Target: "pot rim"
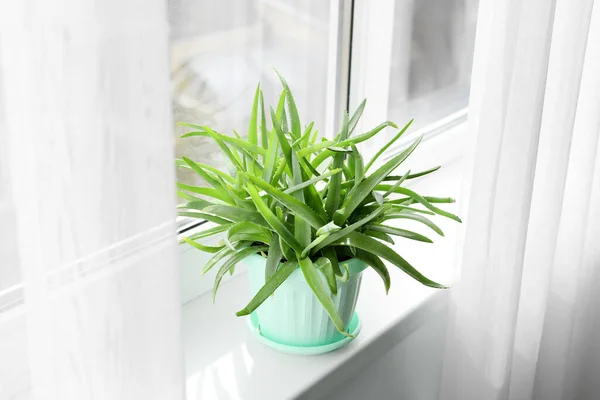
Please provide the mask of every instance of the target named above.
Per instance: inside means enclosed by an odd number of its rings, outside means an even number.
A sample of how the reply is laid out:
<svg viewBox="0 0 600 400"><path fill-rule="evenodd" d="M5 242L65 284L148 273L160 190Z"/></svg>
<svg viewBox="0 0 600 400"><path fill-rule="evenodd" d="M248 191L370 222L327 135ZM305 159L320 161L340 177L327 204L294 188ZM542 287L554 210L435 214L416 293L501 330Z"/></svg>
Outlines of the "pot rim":
<svg viewBox="0 0 600 400"><path fill-rule="evenodd" d="M350 277L351 276L359 274L365 270L369 266L365 262L357 258L351 258L353 259L346 260L339 262L341 266L345 263L349 264L348 265L348 269ZM265 262L266 262L266 258L257 253L252 254L245 258L259 258ZM295 268L299 269L299 265Z"/></svg>

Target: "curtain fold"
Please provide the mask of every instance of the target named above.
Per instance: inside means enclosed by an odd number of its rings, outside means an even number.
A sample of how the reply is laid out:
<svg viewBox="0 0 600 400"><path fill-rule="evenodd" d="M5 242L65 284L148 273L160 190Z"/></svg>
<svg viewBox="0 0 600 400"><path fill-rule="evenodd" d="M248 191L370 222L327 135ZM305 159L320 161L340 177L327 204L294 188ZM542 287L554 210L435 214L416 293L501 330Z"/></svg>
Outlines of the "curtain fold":
<svg viewBox="0 0 600 400"><path fill-rule="evenodd" d="M593 278L597 278L600 265L598 226L600 152L598 146L600 117L600 4L592 0L571 1L563 0L497 1L481 0L480 5L470 107L470 129L475 147L471 168L471 178L465 187L470 191L461 265L461 281L454 292L440 399L597 399L590 390L594 382L587 378L588 366L598 362L590 354L592 335L597 329L598 310Z"/></svg>
<svg viewBox="0 0 600 400"><path fill-rule="evenodd" d="M175 220L174 175L168 56L168 32L165 2L135 0L31 1L0 4L0 212L3 235L9 234L12 240L1 239L2 271L0 285L0 399L84 400L89 399L184 399L183 366L180 335L181 313Z"/></svg>

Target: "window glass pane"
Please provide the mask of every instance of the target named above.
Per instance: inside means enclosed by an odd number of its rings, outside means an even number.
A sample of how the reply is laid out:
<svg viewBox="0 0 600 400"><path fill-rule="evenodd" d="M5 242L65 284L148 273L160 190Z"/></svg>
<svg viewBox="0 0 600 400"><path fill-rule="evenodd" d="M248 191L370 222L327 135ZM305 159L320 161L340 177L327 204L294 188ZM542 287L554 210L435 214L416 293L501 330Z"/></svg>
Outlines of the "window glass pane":
<svg viewBox="0 0 600 400"><path fill-rule="evenodd" d="M469 89L477 12L477 0L399 0L395 2L388 107L389 119L402 122L414 117L416 126L425 126L468 106Z"/></svg>
<svg viewBox="0 0 600 400"><path fill-rule="evenodd" d="M326 122L328 80L335 52L329 52L330 32L337 28L329 21L334 19L330 12L332 0L219 0L169 0L169 14L171 29L171 54L174 120L206 125L230 136L234 128L243 137L246 133L256 84L259 80L265 95L265 104L275 107L282 87L273 68L277 68L290 83L304 126L313 120L322 133ZM226 170L228 166L221 157L219 149L210 139L201 137L178 139L188 128L174 127L177 156L185 155L195 160ZM180 168L177 178L191 184L203 184L191 171Z"/></svg>
<svg viewBox="0 0 600 400"><path fill-rule="evenodd" d="M366 97L367 105L358 129L365 131L386 120L391 120L402 126L414 117L414 122L409 133L441 121L466 108L468 104L478 4L478 0L381 0L377 1L355 0L351 68L350 103L352 110ZM388 129L378 139L362 146L367 156L371 155L388 139L395 135L396 130ZM398 151L392 147L391 152Z"/></svg>

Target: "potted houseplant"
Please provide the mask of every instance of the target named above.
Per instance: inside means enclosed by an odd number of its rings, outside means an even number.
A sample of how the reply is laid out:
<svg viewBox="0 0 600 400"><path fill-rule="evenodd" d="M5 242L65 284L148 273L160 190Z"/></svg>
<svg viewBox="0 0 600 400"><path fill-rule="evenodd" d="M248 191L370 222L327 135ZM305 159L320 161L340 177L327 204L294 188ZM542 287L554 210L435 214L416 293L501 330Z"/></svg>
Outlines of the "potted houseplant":
<svg viewBox="0 0 600 400"><path fill-rule="evenodd" d="M203 273L219 265L213 289L213 299L224 275L242 261L247 263L253 297L236 315L250 315L249 323L254 333L264 342L283 351L302 354L314 354L332 350L352 339L358 332L360 325L354 310L359 291L362 272L370 266L382 278L386 293L390 287L390 276L383 259L423 284L435 288L446 287L425 277L389 246L395 242L392 236L431 243L425 235L385 224L391 219L407 219L421 222L439 235L444 233L426 216L436 214L461 222L458 217L437 207L433 203L450 203L453 199L424 197L402 185L407 181L435 172L439 167L416 173L393 174L403 161L415 150L421 138L377 168L373 168L374 163L408 128L412 121L405 126L366 163L357 148L358 144L373 138L386 127L398 128L393 122L385 122L365 133L355 134L354 130L365 106L365 100L351 116L344 115L341 131L333 140L317 139L317 131L312 124L302 127L293 96L285 80L280 77L283 88L277 107L266 112L260 85L256 90L246 139L219 133L207 126L180 123L192 130L181 137L201 136L213 139L233 166L230 174L183 157L177 164L191 169L206 181L211 187L195 187L178 182L178 194L188 202L178 206L180 215L211 221L217 225L183 239L193 247L214 254L202 269ZM218 246L205 246L196 240L217 234L224 235Z"/></svg>

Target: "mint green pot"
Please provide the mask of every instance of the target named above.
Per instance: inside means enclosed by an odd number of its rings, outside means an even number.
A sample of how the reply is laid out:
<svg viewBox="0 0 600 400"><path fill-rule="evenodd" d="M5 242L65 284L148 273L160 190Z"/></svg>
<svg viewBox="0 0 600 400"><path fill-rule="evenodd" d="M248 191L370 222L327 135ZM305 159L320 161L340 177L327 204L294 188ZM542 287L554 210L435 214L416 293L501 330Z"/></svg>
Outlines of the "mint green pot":
<svg viewBox="0 0 600 400"><path fill-rule="evenodd" d="M296 354L317 354L331 351L348 343L351 339L338 332L328 315L308 285L299 266L282 285L258 308L253 312L249 320L249 326L262 342L280 351ZM340 263L341 267L347 263L350 278L345 282L338 281L338 292L336 296L331 296L348 331L355 336L361 328L355 311L363 272L367 265L358 259L352 259ZM247 266L253 297L265 283L265 272L266 258L256 254L243 260ZM326 279L321 274L324 284Z"/></svg>

